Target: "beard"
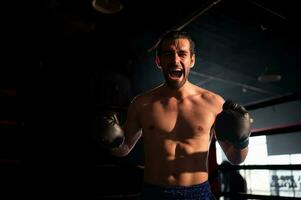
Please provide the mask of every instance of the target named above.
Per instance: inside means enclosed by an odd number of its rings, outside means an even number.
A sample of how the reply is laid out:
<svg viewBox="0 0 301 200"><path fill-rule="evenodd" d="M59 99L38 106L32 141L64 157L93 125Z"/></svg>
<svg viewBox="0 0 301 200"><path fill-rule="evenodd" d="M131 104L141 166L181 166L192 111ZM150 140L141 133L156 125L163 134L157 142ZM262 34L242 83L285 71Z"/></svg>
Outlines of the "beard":
<svg viewBox="0 0 301 200"><path fill-rule="evenodd" d="M186 82L187 80L187 76L189 71L187 71L183 69L182 72L181 76L176 78L172 78L170 74L168 68L167 70L163 70L163 73L166 85L171 88L174 89L178 89L182 87Z"/></svg>

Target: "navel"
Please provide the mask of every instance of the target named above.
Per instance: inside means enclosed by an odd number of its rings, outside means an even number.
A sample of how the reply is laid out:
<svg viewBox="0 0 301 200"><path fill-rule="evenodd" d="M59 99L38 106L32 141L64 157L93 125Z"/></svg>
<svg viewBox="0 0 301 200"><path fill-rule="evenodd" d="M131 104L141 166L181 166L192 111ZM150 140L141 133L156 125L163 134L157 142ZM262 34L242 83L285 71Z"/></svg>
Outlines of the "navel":
<svg viewBox="0 0 301 200"><path fill-rule="evenodd" d="M170 175L173 177L177 179L178 177L179 179L179 173L174 172Z"/></svg>

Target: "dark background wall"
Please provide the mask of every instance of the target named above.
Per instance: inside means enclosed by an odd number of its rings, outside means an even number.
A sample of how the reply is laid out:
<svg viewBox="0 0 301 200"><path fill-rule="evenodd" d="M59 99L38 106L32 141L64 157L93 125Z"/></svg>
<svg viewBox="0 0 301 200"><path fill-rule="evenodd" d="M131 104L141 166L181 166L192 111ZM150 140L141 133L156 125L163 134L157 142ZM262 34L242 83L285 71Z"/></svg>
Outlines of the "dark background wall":
<svg viewBox="0 0 301 200"><path fill-rule="evenodd" d="M119 192L126 184L129 190L138 191L142 176L139 168L133 177L128 177L132 172L126 171L143 164L143 145L141 141L127 158L114 158L96 144L90 136L90 129L95 117L100 110L111 106L123 108L118 110L123 121L128 104L134 96L159 84L163 80L159 70L154 66L154 51L150 51L161 34L170 29L186 22L189 17L200 12L213 1L153 1L123 0L124 10L114 15L106 15L93 9L90 1L72 0L74 1L45 0L41 1L20 2L19 6L7 2L8 13L4 14L2 45L3 51L2 67L0 72L1 88L17 91L17 95L11 95L9 99L1 95L2 107L3 119L13 119L17 123L12 127L1 128L2 146L1 161L14 160L22 164L3 165L2 173L9 189L20 191L12 194L23 196L22 192L42 198L51 196L56 198L61 191L64 197L82 195L94 198L98 195L113 192L109 188L117 182ZM189 79L199 86L213 91L227 98L231 98L244 104L300 91L300 38L298 28L299 13L296 1L279 2L263 0L253 1L224 0L188 24L182 29L191 33L197 44L196 52L197 62ZM281 75L282 80L273 82L261 82L257 79L267 68L269 72ZM256 114L255 122L261 126L268 126L266 115L272 115L274 110ZM276 118L269 118L274 125L284 121L289 115L280 115ZM297 115L298 104L281 107L278 114L292 108ZM117 170L107 171L100 166L114 165ZM105 188L95 185L92 180L107 184ZM10 112L9 106L16 108L14 112ZM132 185L127 185L129 178ZM27 180L33 181L30 185Z"/></svg>

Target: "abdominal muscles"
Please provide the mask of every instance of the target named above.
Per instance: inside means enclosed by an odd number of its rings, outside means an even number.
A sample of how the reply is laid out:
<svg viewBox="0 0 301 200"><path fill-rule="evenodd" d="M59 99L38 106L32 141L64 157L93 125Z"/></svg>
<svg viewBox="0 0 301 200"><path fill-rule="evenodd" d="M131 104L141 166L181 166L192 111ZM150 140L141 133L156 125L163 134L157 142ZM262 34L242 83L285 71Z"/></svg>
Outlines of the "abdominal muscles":
<svg viewBox="0 0 301 200"><path fill-rule="evenodd" d="M201 134L201 138L187 139L182 141L178 141L174 138L167 139L152 138L153 140L151 144L146 143L151 140L145 141L145 168L144 177L145 181L153 184L170 186L171 185L177 185L186 186L198 184L204 182L208 179L207 166L208 146L208 138L206 135L202 136Z"/></svg>

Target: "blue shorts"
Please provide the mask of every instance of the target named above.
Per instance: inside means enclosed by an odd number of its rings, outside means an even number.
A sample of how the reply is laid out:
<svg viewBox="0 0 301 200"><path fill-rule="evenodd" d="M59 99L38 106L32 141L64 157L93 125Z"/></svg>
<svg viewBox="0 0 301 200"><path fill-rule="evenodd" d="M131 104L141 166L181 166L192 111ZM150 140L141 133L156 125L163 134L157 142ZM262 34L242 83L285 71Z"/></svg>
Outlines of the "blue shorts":
<svg viewBox="0 0 301 200"><path fill-rule="evenodd" d="M216 200L214 196L211 191L210 185L208 181L205 182L200 184L199 184L191 186L172 186L164 187L153 185L148 183L144 183L143 189L140 200Z"/></svg>

